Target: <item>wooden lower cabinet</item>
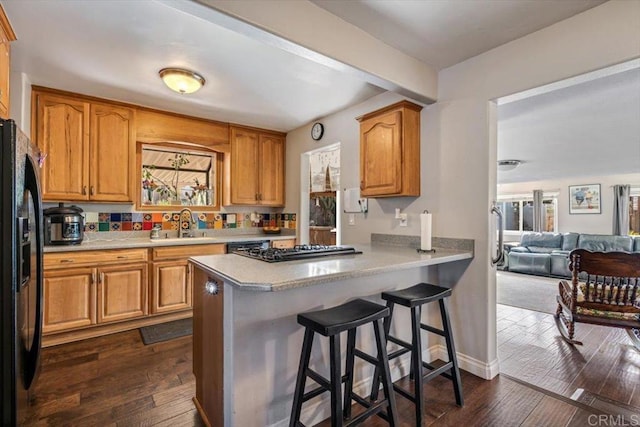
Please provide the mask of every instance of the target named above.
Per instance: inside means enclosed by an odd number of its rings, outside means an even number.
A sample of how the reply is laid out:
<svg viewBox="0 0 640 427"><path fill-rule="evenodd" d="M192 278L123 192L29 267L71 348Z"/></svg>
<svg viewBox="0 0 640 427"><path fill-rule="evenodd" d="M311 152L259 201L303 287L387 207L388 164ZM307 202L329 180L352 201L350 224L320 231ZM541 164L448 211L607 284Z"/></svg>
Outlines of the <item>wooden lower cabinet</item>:
<svg viewBox="0 0 640 427"><path fill-rule="evenodd" d="M147 263L106 267L102 267L97 269L99 279L97 296L98 316L98 322L103 323L137 318L148 315L147 270Z"/></svg>
<svg viewBox="0 0 640 427"><path fill-rule="evenodd" d="M191 268L186 259L181 260L158 262L153 263L153 272L151 310L152 314L191 308L192 304L192 290L190 277L191 273Z"/></svg>
<svg viewBox="0 0 640 427"><path fill-rule="evenodd" d="M96 268L72 268L70 269L45 271L43 285L44 300L43 315L43 333L47 333L88 326L96 325Z"/></svg>
<svg viewBox="0 0 640 427"><path fill-rule="evenodd" d="M287 249L292 248L296 245L296 240L294 239L289 239L285 240L274 240L270 243L272 248L281 249Z"/></svg>

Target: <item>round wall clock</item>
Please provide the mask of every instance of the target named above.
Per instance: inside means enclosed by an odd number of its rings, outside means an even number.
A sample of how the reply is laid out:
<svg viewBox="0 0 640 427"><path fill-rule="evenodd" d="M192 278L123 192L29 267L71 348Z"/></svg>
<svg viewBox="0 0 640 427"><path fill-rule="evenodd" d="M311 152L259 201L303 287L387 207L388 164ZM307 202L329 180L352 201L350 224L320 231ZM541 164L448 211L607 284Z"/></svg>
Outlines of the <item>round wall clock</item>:
<svg viewBox="0 0 640 427"><path fill-rule="evenodd" d="M311 129L311 135L312 139L317 141L321 139L323 135L324 131L324 127L322 123L317 122L315 123L314 123Z"/></svg>

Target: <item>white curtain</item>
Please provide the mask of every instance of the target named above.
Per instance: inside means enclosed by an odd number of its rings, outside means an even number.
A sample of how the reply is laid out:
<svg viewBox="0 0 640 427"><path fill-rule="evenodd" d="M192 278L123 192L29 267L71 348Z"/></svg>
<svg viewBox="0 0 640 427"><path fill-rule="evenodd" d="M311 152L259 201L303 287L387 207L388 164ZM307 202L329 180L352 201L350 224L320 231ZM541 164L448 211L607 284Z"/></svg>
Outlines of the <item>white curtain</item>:
<svg viewBox="0 0 640 427"><path fill-rule="evenodd" d="M629 235L629 213L630 191L630 185L616 185L612 187L614 192L613 221L613 235Z"/></svg>
<svg viewBox="0 0 640 427"><path fill-rule="evenodd" d="M533 190L533 232L542 232L544 229L544 223L545 213L543 203L543 190Z"/></svg>

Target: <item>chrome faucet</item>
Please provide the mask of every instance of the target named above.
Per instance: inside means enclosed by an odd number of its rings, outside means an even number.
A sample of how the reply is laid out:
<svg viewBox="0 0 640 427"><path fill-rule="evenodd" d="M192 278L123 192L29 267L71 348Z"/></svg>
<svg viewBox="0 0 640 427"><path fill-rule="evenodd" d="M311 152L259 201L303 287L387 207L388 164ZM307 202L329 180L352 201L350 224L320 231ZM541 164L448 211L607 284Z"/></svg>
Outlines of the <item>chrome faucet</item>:
<svg viewBox="0 0 640 427"><path fill-rule="evenodd" d="M193 219L192 211L188 208L184 208L180 211L179 216L180 216L178 232L178 238L192 237L192 227L195 223ZM186 214L188 214L188 221L186 218Z"/></svg>

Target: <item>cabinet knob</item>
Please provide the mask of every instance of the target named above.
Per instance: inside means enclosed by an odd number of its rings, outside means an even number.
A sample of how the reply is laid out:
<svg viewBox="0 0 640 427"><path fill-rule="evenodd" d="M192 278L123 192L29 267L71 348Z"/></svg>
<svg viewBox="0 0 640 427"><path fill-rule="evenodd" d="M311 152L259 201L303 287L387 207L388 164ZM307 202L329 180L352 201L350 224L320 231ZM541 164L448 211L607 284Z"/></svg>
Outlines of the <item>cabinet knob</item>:
<svg viewBox="0 0 640 427"><path fill-rule="evenodd" d="M94 195L95 194L95 190L93 184L90 188L90 195Z"/></svg>
<svg viewBox="0 0 640 427"><path fill-rule="evenodd" d="M87 187L85 186L83 186L82 191L82 195L86 195L87 193Z"/></svg>
<svg viewBox="0 0 640 427"><path fill-rule="evenodd" d="M210 295L217 295L219 292L219 284L213 281L209 280L205 283L205 292Z"/></svg>

